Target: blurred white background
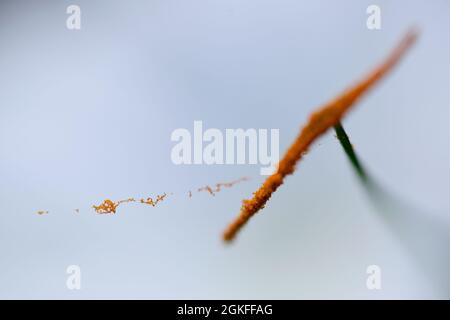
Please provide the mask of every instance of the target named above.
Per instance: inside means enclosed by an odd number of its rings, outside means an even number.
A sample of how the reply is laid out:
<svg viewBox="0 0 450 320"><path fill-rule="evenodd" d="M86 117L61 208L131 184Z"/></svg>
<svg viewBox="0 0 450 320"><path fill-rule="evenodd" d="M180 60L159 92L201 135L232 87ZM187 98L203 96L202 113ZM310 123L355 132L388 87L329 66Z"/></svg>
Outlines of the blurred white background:
<svg viewBox="0 0 450 320"><path fill-rule="evenodd" d="M294 175L289 177L261 213L254 217L231 246L224 246L220 237L224 227L238 214L242 198L248 198L263 180L257 166L175 166L170 160L170 133L176 128L192 128L194 120L202 120L206 128L280 128L281 154L286 149L311 111L353 83L384 58L410 26L420 27L421 35L418 43L391 75L375 88L343 122L355 147L370 171L389 189L428 212L448 213L450 206L449 152L450 46L448 42L450 5L449 1L319 1L232 0L78 1L3 1L0 5L0 248L0 298L290 298L444 298L450 294L437 289L435 277L424 270L368 202L332 131L314 145ZM152 196L162 192L175 193L156 207L127 204L112 216L96 215L91 206L105 199ZM253 179L213 196L197 192L189 199L187 190L251 175ZM375 263L382 268L382 291L369 291L366 287L366 267ZM374 32L366 28L366 9L371 3L381 6L382 29ZM82 28L78 32L66 29L67 5L78 4L82 11ZM82 273L82 290L67 290L67 265L79 265ZM36 210L50 210L48 215L38 216Z"/></svg>

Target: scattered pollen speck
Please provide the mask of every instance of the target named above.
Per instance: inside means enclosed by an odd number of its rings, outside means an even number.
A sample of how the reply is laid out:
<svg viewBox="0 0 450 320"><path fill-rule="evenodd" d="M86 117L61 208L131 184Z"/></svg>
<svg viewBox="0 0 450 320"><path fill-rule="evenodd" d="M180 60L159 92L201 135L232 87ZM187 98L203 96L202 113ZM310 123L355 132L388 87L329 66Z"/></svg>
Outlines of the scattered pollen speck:
<svg viewBox="0 0 450 320"><path fill-rule="evenodd" d="M214 189L208 185L204 187L198 189L198 192L205 191L206 191L209 193L213 196L215 196L215 193L220 192L223 187L225 188L229 188L240 182L249 180L251 178L247 177L243 177L239 179L231 182L219 183L216 184L214 188Z"/></svg>
<svg viewBox="0 0 450 320"><path fill-rule="evenodd" d="M164 198L168 195L165 193L162 195L157 195L156 199L154 200L150 197L146 199L140 199L140 203L151 205L153 206L153 207L157 205L157 203L164 200Z"/></svg>
<svg viewBox="0 0 450 320"><path fill-rule="evenodd" d="M135 202L136 200L133 198L129 198L127 199L118 201L117 204L119 205L123 203Z"/></svg>
<svg viewBox="0 0 450 320"><path fill-rule="evenodd" d="M212 195L215 196L215 194L211 187L209 186L204 186L206 187L202 187L198 189L198 192L205 191L206 191Z"/></svg>
<svg viewBox="0 0 450 320"><path fill-rule="evenodd" d="M134 202L144 204L150 205L154 207L160 202L161 202L169 195L166 193L159 195L157 195L155 199L151 197L146 198L142 198L138 200L134 198L130 198L122 200L117 201L113 201L109 199L104 200L101 204L92 206L97 213L101 214L105 214L116 213L117 209L121 204ZM229 188L238 183L242 181L248 180L251 178L245 177L236 180L231 182L221 183L217 183L214 188L207 186L198 189L198 191L205 191L209 192L213 196L223 188ZM193 191L189 190L188 195L191 199L192 195L192 192ZM169 193L170 197L174 193ZM78 213L79 209L74 210Z"/></svg>
<svg viewBox="0 0 450 320"><path fill-rule="evenodd" d="M93 207L97 213L102 214L116 213L116 210L119 204L119 203L111 201L112 200L106 199L98 206L93 205Z"/></svg>

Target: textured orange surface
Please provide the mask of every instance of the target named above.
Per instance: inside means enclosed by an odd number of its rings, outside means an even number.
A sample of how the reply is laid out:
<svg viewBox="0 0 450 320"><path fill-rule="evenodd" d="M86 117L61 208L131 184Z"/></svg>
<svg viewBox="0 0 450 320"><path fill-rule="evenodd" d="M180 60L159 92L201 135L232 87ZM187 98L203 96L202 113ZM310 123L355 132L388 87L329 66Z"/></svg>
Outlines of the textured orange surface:
<svg viewBox="0 0 450 320"><path fill-rule="evenodd" d="M410 31L406 35L385 61L358 83L345 91L340 95L311 114L310 118L299 134L294 142L287 151L279 164L277 172L267 178L261 187L253 194L253 198L244 201L239 216L228 226L223 235L224 241L231 241L246 222L256 213L263 208L271 196L283 182L284 178L288 175L294 172L296 164L316 139L339 122L344 115L348 112L355 102L386 74L390 70L394 67L407 50L414 42L417 36L414 31Z"/></svg>

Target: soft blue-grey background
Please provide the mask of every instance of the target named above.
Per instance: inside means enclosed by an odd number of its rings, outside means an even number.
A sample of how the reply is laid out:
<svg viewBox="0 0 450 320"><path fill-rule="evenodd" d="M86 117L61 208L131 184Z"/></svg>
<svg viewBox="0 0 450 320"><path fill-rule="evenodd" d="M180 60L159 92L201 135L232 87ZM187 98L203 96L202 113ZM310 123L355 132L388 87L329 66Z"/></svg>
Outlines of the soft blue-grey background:
<svg viewBox="0 0 450 320"><path fill-rule="evenodd" d="M296 1L292 0L78 1L1 1L0 12L0 298L444 298L449 296L434 285L441 275L429 275L380 218L365 196L331 130L316 144L262 212L252 219L232 246L226 247L219 238L225 226L238 214L242 198L247 197L260 185L259 166L174 166L170 159L170 133L177 128L192 128L194 120L203 120L205 128L280 128L281 154L287 148L311 110L328 100L379 62L412 24L421 28L421 39L393 73L371 92L344 121L355 147L372 173L392 191L425 210L445 214L450 210L449 88L450 78L450 3L446 1ZM152 195L164 192L175 193L159 206L123 205L115 216L97 216L90 206L106 198L117 199ZM204 193L188 198L186 192L207 184L234 179L253 175L253 179L211 197ZM66 267L74 263L82 267L82 290L72 292L66 288ZM82 31L66 30L66 6L77 3L82 9ZM382 30L372 32L366 28L366 7L374 3L382 8ZM382 268L382 291L366 290L366 266L375 264ZM36 210L50 210L48 215L38 216Z"/></svg>

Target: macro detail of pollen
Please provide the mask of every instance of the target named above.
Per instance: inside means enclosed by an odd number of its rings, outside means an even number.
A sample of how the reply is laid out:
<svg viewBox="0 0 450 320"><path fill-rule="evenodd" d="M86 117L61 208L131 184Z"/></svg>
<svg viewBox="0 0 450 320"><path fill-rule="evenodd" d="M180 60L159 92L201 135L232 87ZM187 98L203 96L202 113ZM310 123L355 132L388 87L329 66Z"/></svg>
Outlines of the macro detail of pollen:
<svg viewBox="0 0 450 320"><path fill-rule="evenodd" d="M98 205L93 205L92 207L97 213L102 214L115 214L119 206L123 204L131 203L135 203L149 205L153 207L157 206L158 204L166 199L168 195L167 193L163 193L163 194L152 197L140 198L138 201L134 198L129 198L117 201L107 199ZM213 196L224 188L230 188L239 183L250 180L250 177L243 177L236 180L229 182L221 182L217 183L212 187L208 185L197 189L197 192L206 192ZM193 197L192 191L188 191L188 197L191 198ZM40 211L37 213L41 215L48 212ZM76 212L79 212L78 208Z"/></svg>
<svg viewBox="0 0 450 320"><path fill-rule="evenodd" d="M333 100L311 113L308 121L304 126L277 166L276 171L266 179L259 189L254 192L252 198L243 200L240 214L226 229L223 234L223 240L231 241L252 216L264 207L273 194L283 183L286 176L294 173L297 162L307 153L310 146L314 141L329 129L338 124L342 117L350 110L354 103L384 76L387 72L391 70L414 42L416 38L416 31L410 31L383 63L359 82L345 91ZM98 205L91 206L98 214L115 214L119 206L129 203L145 204L154 207L166 198L168 194L164 193L155 197L142 198L138 200L132 198L116 201L107 199ZM224 188L229 188L240 182L246 181L250 178L244 177L234 181L217 183L213 186L208 185L198 188L196 192L206 192L213 196ZM40 210L37 214L42 215L49 212ZM188 190L188 197L192 198L192 191Z"/></svg>
<svg viewBox="0 0 450 320"><path fill-rule="evenodd" d="M119 204L118 202L114 202L108 199L106 199L100 205L96 206L94 205L93 207L97 213L104 214L112 213L116 213L116 210Z"/></svg>
<svg viewBox="0 0 450 320"><path fill-rule="evenodd" d="M198 192L205 191L214 196L214 195L222 190L222 188L229 188L233 186L238 183L249 180L249 177L243 177L234 181L228 182L218 183L213 187L212 187L208 185L197 189Z"/></svg>
<svg viewBox="0 0 450 320"><path fill-rule="evenodd" d="M93 207L97 213L102 214L116 213L117 208L121 205L125 203L129 203L136 202L153 206L155 206L161 201L163 201L166 196L166 194L162 194L164 195L157 195L156 199L154 201L153 198L149 197L145 199L141 199L138 201L133 198L123 199L125 200L120 200L116 202L113 201L108 199L104 200L99 206L93 205Z"/></svg>
<svg viewBox="0 0 450 320"><path fill-rule="evenodd" d="M302 157L312 143L321 135L329 129L336 125L345 114L364 93L369 89L389 71L390 71L414 42L417 36L415 31L409 31L403 39L386 60L371 73L355 85L327 104L314 111L300 133L279 163L277 172L268 177L259 189L254 193L252 198L244 201L239 215L227 228L224 232L223 237L225 241L229 241L233 240L237 233L248 220L256 213L265 206L266 203L278 187L282 185L285 177L295 171L295 165Z"/></svg>

